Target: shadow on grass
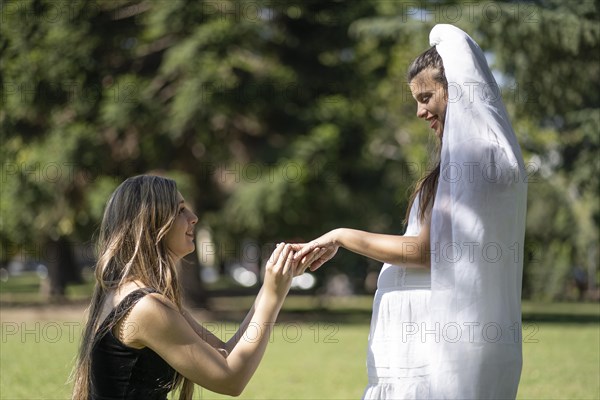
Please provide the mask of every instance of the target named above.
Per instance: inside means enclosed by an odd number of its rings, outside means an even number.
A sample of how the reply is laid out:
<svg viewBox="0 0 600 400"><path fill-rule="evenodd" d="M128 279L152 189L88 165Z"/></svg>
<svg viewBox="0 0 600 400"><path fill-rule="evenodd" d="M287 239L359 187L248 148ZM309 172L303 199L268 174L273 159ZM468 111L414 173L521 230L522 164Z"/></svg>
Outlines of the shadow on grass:
<svg viewBox="0 0 600 400"><path fill-rule="evenodd" d="M549 313L548 313L523 313L522 320L525 323L558 323L581 324L596 324L600 323L600 316L596 315L582 314Z"/></svg>
<svg viewBox="0 0 600 400"><path fill-rule="evenodd" d="M343 315L339 313L323 312L317 312L309 313L305 312L301 313L293 313L285 312L280 314L277 319L277 323L286 322L315 323L329 323L353 325L361 325L370 323L370 314L364 315L354 313L346 315ZM225 312L219 312L217 313L212 313L213 317L210 320L215 320L232 323L238 323L242 321L245 315L239 313Z"/></svg>
<svg viewBox="0 0 600 400"><path fill-rule="evenodd" d="M372 296L327 297L304 293L295 293L288 296L278 317L278 321L285 322L293 321L311 323L318 322L348 324L370 324L372 309ZM236 296L227 295L217 294L213 292L210 297L210 307L208 311L213 319L229 322L238 322L242 320L254 302L255 295L247 293Z"/></svg>
<svg viewBox="0 0 600 400"><path fill-rule="evenodd" d="M323 297L307 294L295 294L288 297L280 314L279 321L322 322L356 324L369 324L371 319L373 295L365 295L346 297ZM522 314L522 323L600 324L600 303L548 303L524 302ZM253 296L240 297L232 296L211 296L214 307L211 311L216 318L233 321L242 319L254 300Z"/></svg>
<svg viewBox="0 0 600 400"><path fill-rule="evenodd" d="M319 322L349 324L369 324L371 319L373 294L363 294L355 296L341 297L319 295L315 292L292 291L286 300L278 321ZM600 324L600 303L547 303L524 301L522 311L522 323ZM209 301L209 310L204 310L212 318L225 321L240 322L252 305L258 291L258 288L237 288L235 289L219 289L207 290ZM0 304L1 308L20 307L43 308L49 305L48 301L41 298L39 294L39 277L32 275L0 283ZM89 298L93 285L89 283L84 285L70 286L67 291L67 295L63 301L53 302L53 305L79 305L85 308L89 303Z"/></svg>
<svg viewBox="0 0 600 400"><path fill-rule="evenodd" d="M321 322L325 322L347 324L368 324L371 320L371 310L357 309L347 309L333 310L325 308L310 310L292 310L288 309L281 312L278 321ZM600 324L600 317L596 315L575 315L556 313L528 313L523 315L522 319L523 323L555 323L578 324ZM214 311L216 317L221 320L231 322L238 322L244 317L243 313L230 311Z"/></svg>

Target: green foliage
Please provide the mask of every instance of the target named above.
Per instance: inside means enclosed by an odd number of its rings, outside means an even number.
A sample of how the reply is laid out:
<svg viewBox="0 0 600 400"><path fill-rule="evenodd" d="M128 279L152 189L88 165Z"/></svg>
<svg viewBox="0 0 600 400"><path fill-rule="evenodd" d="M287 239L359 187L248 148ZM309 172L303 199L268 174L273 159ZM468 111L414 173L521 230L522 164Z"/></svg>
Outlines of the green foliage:
<svg viewBox="0 0 600 400"><path fill-rule="evenodd" d="M564 2L555 0L536 4L530 4L528 18L503 19L491 24L478 24L484 38L482 45L494 51L496 66L510 77L513 90L518 94L507 99L507 106L516 120L518 128L530 123L527 134L520 137L527 160L537 171L529 185L530 202L527 229L528 241L538 244L538 263L526 269L526 290L535 296L547 298L560 298L564 293L565 282L575 264L586 268L589 283L597 282L598 273L600 208L598 201L600 166L600 94L593 88L600 86L600 8L597 2ZM504 11L515 5L499 3Z"/></svg>
<svg viewBox="0 0 600 400"><path fill-rule="evenodd" d="M411 142L423 137L416 121L412 125L400 120L409 113L404 99L392 90L402 78L391 67L399 64L406 66L413 56L405 58L408 48L427 41L426 35L433 23L453 23L470 33L490 57L506 104L525 157L529 185L524 294L535 298L554 299L564 297L573 266L585 267L590 285L598 280L598 251L600 216L598 197L600 169L600 96L594 88L600 86L600 10L596 1L566 2L557 0L545 2L508 2L482 3L447 1L416 8L404 2L385 3L378 6L380 15L374 18L362 18L352 25L350 32L379 49L376 59L381 60L381 42L392 40L398 49L378 63L391 69L381 78L382 114L387 118L395 118L388 110L403 109L391 126L408 129ZM420 164L427 156L415 149L426 149L422 139L418 146L410 146L402 158Z"/></svg>
<svg viewBox="0 0 600 400"><path fill-rule="evenodd" d="M235 247L247 237L262 242L309 240L334 227L345 226L387 233L401 233L407 194L414 181L426 172L433 143L425 124L414 117L415 107L404 79L409 62L427 47L429 29L437 22L451 22L469 32L493 58L495 72L501 73L504 96L530 170L530 182L525 293L539 297L560 297L571 264L584 264L594 281L597 272L599 212L597 198L598 185L599 113L598 6L594 2L568 3L554 1L509 3L437 2L419 10L413 2L361 1L352 2L172 1L142 2L123 0L91 3L47 0L3 1L0 31L2 102L0 109L2 180L0 239L3 261L27 244L63 236L86 243L98 225L107 196L127 176L154 171L176 177L183 192L223 247ZM336 263L359 279L365 272L365 259L342 253ZM554 252L541 251L548 245Z"/></svg>

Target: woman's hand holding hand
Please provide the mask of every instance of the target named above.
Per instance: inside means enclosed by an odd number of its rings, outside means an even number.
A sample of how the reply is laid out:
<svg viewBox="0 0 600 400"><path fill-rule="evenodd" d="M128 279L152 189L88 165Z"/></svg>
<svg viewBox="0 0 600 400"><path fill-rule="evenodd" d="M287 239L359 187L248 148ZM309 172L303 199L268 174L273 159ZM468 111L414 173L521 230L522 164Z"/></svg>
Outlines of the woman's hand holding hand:
<svg viewBox="0 0 600 400"><path fill-rule="evenodd" d="M293 244L292 248L295 252L294 260L298 263L294 273L295 276L300 275L305 272L306 269L310 269L310 271L315 271L328 261L335 256L340 246L339 238L342 232L342 229L335 229L308 243L300 244Z"/></svg>
<svg viewBox="0 0 600 400"><path fill-rule="evenodd" d="M286 244L280 243L276 248L269 259L266 264L264 281L263 286L266 292L275 295L279 300L283 300L287 294L290 288L294 270L297 263L293 259L294 252L290 244Z"/></svg>

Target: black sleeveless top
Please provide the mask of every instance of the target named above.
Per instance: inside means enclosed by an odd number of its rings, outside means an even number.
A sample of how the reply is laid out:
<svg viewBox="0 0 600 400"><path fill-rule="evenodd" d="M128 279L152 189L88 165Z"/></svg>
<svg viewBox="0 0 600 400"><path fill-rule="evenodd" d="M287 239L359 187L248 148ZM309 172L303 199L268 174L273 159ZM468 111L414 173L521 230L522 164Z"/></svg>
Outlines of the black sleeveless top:
<svg viewBox="0 0 600 400"><path fill-rule="evenodd" d="M149 288L143 288L134 291L127 295L109 314L100 326L97 334L102 335L93 347L91 357L91 385L90 400L132 400L136 399L151 400L165 400L171 388L175 374L175 370L150 348L137 349L124 345L112 332L114 325L113 321L120 321L141 298L148 294L158 292Z"/></svg>

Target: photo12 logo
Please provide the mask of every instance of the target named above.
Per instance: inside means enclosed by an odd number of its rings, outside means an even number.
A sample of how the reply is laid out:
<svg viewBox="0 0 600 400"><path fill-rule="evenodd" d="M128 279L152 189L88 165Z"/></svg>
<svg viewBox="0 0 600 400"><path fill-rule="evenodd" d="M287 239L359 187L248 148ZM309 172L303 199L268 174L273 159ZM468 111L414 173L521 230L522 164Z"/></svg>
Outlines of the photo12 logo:
<svg viewBox="0 0 600 400"><path fill-rule="evenodd" d="M55 322L51 321L47 322L1 322L1 343L6 344L15 340L21 343L56 343L60 341L66 341L70 343L78 342L80 338L79 333L82 325L81 322Z"/></svg>
<svg viewBox="0 0 600 400"><path fill-rule="evenodd" d="M472 22L480 20L489 23L494 23L505 20L516 21L520 23L540 23L540 18L539 9L535 4L515 3L508 3L488 1L473 1L456 4L444 4L436 2L426 1L401 1L400 7L402 18L402 22L415 21L426 23L449 23Z"/></svg>
<svg viewBox="0 0 600 400"><path fill-rule="evenodd" d="M212 322L205 322L201 324L208 332L218 337L225 338L233 337L237 335L247 341L253 342L257 340L265 334L269 334L269 343L279 340L289 343L297 343L303 339L312 341L313 343L336 344L340 342L337 336L340 328L338 324L317 322L307 325L296 322L276 323L270 323L263 325L255 323L250 323L243 332L238 332L240 324Z"/></svg>
<svg viewBox="0 0 600 400"><path fill-rule="evenodd" d="M464 321L460 323L456 322L451 322L443 324L439 322L429 323L402 322L400 332L398 339L405 343L412 341L416 341L436 343L500 343L537 343L540 341L535 337L539 330L539 326L535 324L522 325L519 321L507 326L503 326L496 322L486 322Z"/></svg>

